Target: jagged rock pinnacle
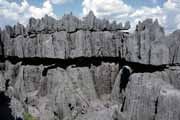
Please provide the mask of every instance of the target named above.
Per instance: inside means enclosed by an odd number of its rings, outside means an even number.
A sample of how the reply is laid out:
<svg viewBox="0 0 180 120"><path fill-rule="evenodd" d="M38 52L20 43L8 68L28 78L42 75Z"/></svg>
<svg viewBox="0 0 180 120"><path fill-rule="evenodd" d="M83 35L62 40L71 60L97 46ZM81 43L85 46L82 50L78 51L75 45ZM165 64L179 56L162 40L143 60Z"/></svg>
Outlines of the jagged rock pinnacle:
<svg viewBox="0 0 180 120"><path fill-rule="evenodd" d="M82 20L72 14L65 14L61 19L57 20L47 15L40 19L30 18L27 27L18 23L13 26L6 25L5 29L0 29L0 111L5 114L0 114L0 119L6 120L13 120L17 117L17 120L24 120L28 115L31 119L46 120L122 120L126 119L137 120L180 120L180 66L180 31L178 30L168 35L165 34L164 29L157 20L149 19L139 22L134 32L129 32L131 25L128 21L123 24L120 22L97 18L91 10Z"/></svg>

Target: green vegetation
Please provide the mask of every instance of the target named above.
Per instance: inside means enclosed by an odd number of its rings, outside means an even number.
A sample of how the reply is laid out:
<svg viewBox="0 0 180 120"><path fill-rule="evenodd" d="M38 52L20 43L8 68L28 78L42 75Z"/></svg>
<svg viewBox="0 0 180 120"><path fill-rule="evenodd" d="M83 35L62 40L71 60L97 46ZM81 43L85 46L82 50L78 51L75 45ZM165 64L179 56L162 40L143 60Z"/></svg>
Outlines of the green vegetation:
<svg viewBox="0 0 180 120"><path fill-rule="evenodd" d="M31 113L25 112L23 113L24 119L25 120L38 120L30 114Z"/></svg>

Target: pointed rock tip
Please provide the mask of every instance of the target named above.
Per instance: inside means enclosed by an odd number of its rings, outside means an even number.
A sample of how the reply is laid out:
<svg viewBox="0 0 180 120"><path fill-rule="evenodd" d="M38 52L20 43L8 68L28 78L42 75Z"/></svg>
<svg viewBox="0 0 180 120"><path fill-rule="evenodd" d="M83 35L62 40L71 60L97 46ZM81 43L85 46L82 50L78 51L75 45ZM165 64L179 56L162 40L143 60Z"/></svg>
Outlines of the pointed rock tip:
<svg viewBox="0 0 180 120"><path fill-rule="evenodd" d="M124 29L128 30L129 29L131 28L130 21L126 21L125 24Z"/></svg>
<svg viewBox="0 0 180 120"><path fill-rule="evenodd" d="M91 10L90 9L88 16L94 16L95 18L94 12Z"/></svg>
<svg viewBox="0 0 180 120"><path fill-rule="evenodd" d="M159 25L159 22L157 18L156 17L154 24Z"/></svg>

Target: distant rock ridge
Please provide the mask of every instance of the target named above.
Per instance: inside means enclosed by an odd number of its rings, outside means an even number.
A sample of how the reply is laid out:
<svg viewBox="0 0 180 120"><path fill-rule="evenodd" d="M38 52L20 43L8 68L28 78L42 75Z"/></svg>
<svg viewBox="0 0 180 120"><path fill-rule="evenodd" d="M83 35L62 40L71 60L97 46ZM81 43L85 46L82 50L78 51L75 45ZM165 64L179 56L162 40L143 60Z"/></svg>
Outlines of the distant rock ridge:
<svg viewBox="0 0 180 120"><path fill-rule="evenodd" d="M47 15L40 19L36 19L32 17L29 20L29 22L26 27L19 23L13 26L6 25L5 27L5 31L13 38L17 37L19 35L24 35L24 36L32 34L45 33L51 33L61 31L65 31L69 33L79 31L77 30L82 30L87 31L85 30L92 31L109 31L122 30L126 30L130 29L130 24L127 20L123 27L122 23L117 24L114 20L114 22L109 22L109 20L104 19L100 19L96 18L96 17L92 11L90 11L88 15L83 18L82 20L78 18L71 13L69 14L65 14L61 19L57 20L54 18Z"/></svg>
<svg viewBox="0 0 180 120"><path fill-rule="evenodd" d="M64 59L80 57L104 56L111 57L120 57L130 61L146 64L160 65L163 64L175 64L180 62L179 41L178 43L179 36L178 32L165 36L164 29L159 24L157 20L147 19L141 23L140 21L135 30L132 34L127 31L130 27L130 23L126 22L123 26L121 22L117 24L115 21L110 23L108 20L96 18L92 11L82 20L72 15L72 13L65 15L59 20L57 20L51 17L46 15L41 19L29 18L29 24L25 27L19 23L13 27L7 25L4 30L0 30L0 55L11 56L16 56L21 58L28 57L58 58ZM170 47L175 44L176 46Z"/></svg>
<svg viewBox="0 0 180 120"><path fill-rule="evenodd" d="M116 24L116 22L111 23L107 20L103 19L104 20L97 19L91 11L83 20L81 20L71 14L64 15L61 20L56 20L53 18L46 15L46 16L41 19L29 18L29 24L25 27L19 23L13 27L7 25L4 30L1 31L1 35L0 44L1 49L0 54L6 56L29 57L39 57L60 58L64 59L69 58L81 57L102 56L119 56L119 50L122 39L126 39L127 33L124 33L120 30L127 30L131 27L128 21L123 27L122 23Z"/></svg>

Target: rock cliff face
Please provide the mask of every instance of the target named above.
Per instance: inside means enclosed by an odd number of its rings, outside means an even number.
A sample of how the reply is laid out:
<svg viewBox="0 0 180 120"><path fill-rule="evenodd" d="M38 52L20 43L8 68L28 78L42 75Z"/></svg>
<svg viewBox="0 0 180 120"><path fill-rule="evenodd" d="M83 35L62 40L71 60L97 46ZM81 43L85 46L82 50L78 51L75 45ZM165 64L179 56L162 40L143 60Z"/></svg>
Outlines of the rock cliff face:
<svg viewBox="0 0 180 120"><path fill-rule="evenodd" d="M88 15L81 20L71 14L65 15L60 20L56 20L48 16L38 19L30 18L29 23L26 27L20 24L13 26L7 26L3 29L0 29L0 113L0 119L21 120L26 120L27 114L31 117L38 120L180 120L180 53L179 48L180 42L180 31L178 30L169 35L165 35L163 27L160 26L157 20L148 19L137 24L136 29L133 33L129 33L130 23L126 22L125 24L113 22L97 19L91 11Z"/></svg>

